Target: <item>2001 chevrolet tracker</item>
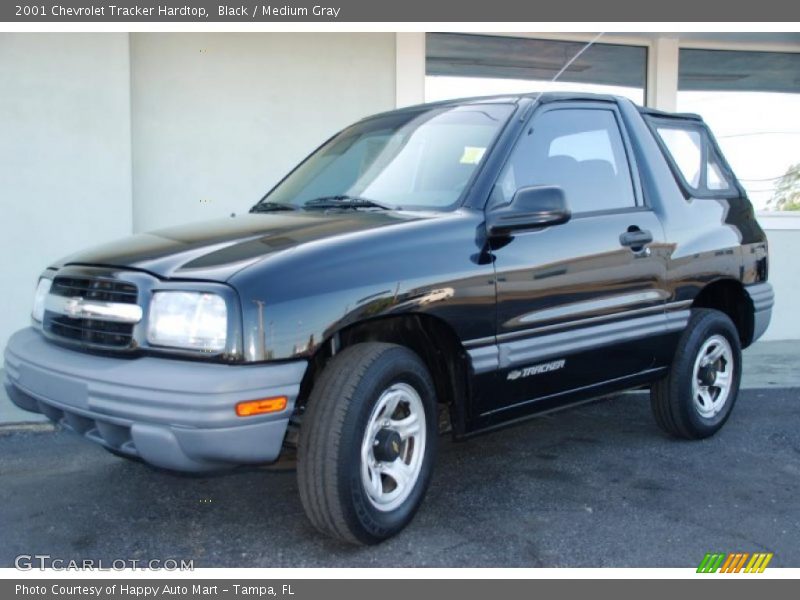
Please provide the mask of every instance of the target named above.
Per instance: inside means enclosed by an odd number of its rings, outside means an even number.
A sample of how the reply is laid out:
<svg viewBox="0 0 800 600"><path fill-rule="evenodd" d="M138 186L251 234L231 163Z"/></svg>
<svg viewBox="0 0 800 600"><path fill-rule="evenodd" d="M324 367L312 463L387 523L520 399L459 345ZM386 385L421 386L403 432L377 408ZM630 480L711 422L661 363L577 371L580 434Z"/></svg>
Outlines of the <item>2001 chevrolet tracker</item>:
<svg viewBox="0 0 800 600"><path fill-rule="evenodd" d="M650 385L654 419L663 430L681 438L704 438L719 430L732 412L742 371L741 349L756 340L769 324L772 302L766 239L746 196L701 117L646 110L617 97L550 93L541 95L471 99L419 106L369 117L333 136L279 183L244 216L139 235L64 259L42 272L35 295L32 326L13 335L5 351L6 388L17 406L41 413L117 454L178 471L201 471L276 460L283 448L296 447L301 502L313 524L325 533L357 543L376 543L402 530L419 507L431 477L439 431L449 428L457 438L612 392Z"/></svg>

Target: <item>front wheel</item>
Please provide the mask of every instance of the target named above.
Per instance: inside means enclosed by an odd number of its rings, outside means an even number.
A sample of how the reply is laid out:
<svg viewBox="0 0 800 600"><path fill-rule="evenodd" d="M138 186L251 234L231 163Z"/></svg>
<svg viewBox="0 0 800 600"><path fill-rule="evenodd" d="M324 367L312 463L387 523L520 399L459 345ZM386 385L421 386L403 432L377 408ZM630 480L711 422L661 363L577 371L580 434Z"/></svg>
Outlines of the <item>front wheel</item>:
<svg viewBox="0 0 800 600"><path fill-rule="evenodd" d="M363 343L347 348L333 358L314 385L300 431L297 472L301 501L310 520L321 531L345 541L361 544L375 544L401 531L411 520L422 501L431 476L437 441L436 399L432 380L423 362L407 348L386 343Z"/></svg>
<svg viewBox="0 0 800 600"><path fill-rule="evenodd" d="M668 376L651 387L651 405L657 424L665 431L675 436L690 439L700 439L713 435L722 427L730 415L737 398L742 370L741 348L738 333L730 318L722 312L710 309L695 309L681 338Z"/></svg>

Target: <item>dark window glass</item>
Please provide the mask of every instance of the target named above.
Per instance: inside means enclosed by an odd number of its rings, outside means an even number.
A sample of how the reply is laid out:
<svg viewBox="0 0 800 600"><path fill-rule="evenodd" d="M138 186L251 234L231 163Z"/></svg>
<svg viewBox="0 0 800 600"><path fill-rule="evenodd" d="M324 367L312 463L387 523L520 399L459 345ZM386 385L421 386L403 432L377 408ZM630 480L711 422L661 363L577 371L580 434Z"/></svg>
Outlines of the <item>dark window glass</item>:
<svg viewBox="0 0 800 600"><path fill-rule="evenodd" d="M690 186L696 189L701 187L700 182L702 171L703 154L701 134L699 130L687 128L659 126L657 130L683 177Z"/></svg>
<svg viewBox="0 0 800 600"><path fill-rule="evenodd" d="M706 163L706 187L711 191L722 191L730 189L732 187L721 167L717 159L715 158L709 158Z"/></svg>
<svg viewBox="0 0 800 600"><path fill-rule="evenodd" d="M494 203L509 202L518 188L539 185L557 185L564 189L572 213L631 208L636 204L627 158L616 119L613 111L598 109L560 109L548 111L536 117L532 127L521 140L504 169L495 190Z"/></svg>
<svg viewBox="0 0 800 600"><path fill-rule="evenodd" d="M674 165L690 191L699 195L728 195L736 193L732 182L717 156L704 127L689 123L683 124L673 121L668 123L656 123L655 129Z"/></svg>
<svg viewBox="0 0 800 600"><path fill-rule="evenodd" d="M508 104L475 104L390 113L360 122L342 131L314 153L271 192L265 197L266 201L301 206L310 200L332 196L350 196L361 197L393 207L428 209L436 210L451 207L457 202L490 146L515 107Z"/></svg>

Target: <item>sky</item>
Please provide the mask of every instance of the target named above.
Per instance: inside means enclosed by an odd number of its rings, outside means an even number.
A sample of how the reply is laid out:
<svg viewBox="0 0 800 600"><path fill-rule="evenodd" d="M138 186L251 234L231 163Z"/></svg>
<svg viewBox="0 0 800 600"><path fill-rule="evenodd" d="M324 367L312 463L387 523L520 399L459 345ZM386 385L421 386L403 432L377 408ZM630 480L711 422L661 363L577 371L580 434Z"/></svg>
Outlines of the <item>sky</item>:
<svg viewBox="0 0 800 600"><path fill-rule="evenodd" d="M800 162L800 94L757 92L709 92L679 91L676 109L681 112L692 112L700 114L711 128L726 158L744 187L757 210L765 210L778 180L791 164ZM468 96L544 91L580 91L621 95L641 105L644 99L644 90L634 88L564 82L550 82L526 80L433 76L427 76L426 81L426 102Z"/></svg>

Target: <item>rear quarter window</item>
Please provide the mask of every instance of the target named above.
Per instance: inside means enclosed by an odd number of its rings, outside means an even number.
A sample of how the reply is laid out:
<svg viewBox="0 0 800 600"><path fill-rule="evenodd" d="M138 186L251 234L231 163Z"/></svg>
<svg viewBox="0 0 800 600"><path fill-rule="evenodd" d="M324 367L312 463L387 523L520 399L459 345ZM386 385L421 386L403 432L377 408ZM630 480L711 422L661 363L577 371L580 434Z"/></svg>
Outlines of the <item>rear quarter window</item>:
<svg viewBox="0 0 800 600"><path fill-rule="evenodd" d="M706 126L701 121L676 118L659 118L649 116L645 118L677 180L687 196L702 198L729 198L741 195L733 174L723 159Z"/></svg>
<svg viewBox="0 0 800 600"><path fill-rule="evenodd" d="M703 159L702 154L702 138L700 132L688 129L673 127L658 127L657 131L672 158L684 179L689 185L699 189L701 181Z"/></svg>

